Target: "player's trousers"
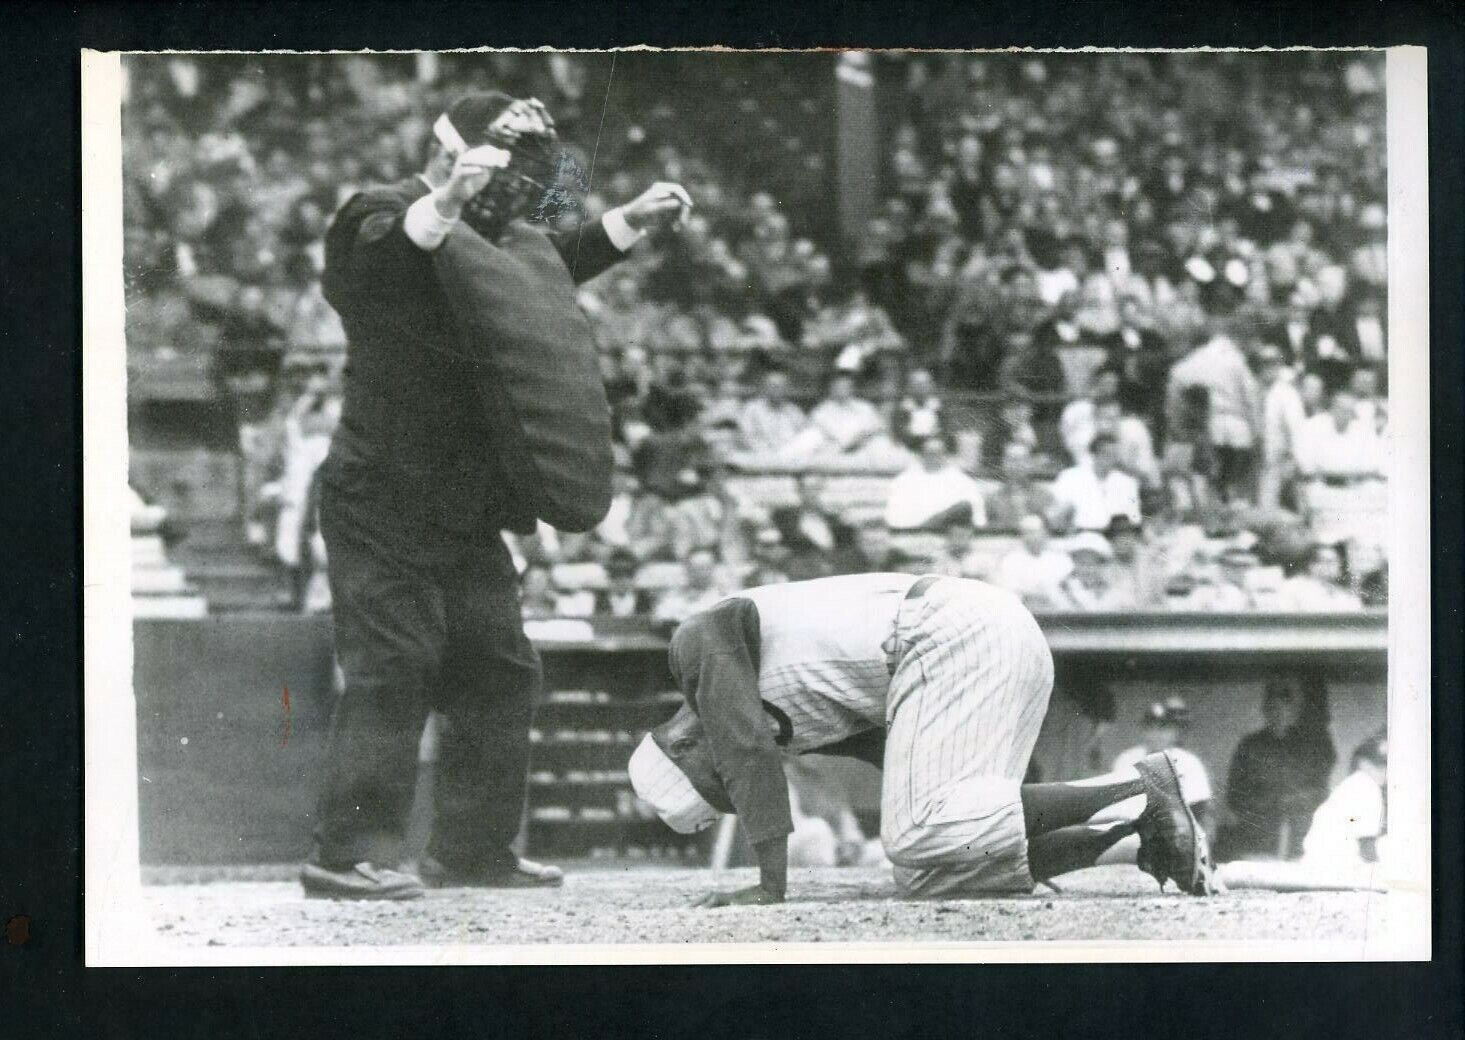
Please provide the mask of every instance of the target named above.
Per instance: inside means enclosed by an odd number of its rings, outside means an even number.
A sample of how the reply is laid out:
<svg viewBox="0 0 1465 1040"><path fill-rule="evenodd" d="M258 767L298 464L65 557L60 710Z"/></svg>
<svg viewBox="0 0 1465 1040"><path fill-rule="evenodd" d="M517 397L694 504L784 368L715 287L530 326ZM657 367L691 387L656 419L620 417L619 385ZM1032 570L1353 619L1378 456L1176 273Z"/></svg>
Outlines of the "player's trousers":
<svg viewBox="0 0 1465 1040"><path fill-rule="evenodd" d="M315 834L321 862L332 867L368 860L391 864L399 858L416 782L418 746L429 710L441 711L447 723L440 737L434 791L435 816L428 853L450 867L468 870L513 862L510 843L518 834L524 806L530 728L541 677L538 657L522 628L517 573L498 531L462 534L399 518L378 505L327 483L322 487L321 528L327 549L337 652L346 686L333 714Z"/></svg>
<svg viewBox="0 0 1465 1040"><path fill-rule="evenodd" d="M1019 788L1045 715L1053 684L1053 659L1039 626L1017 596L981 582L942 579L902 605L895 634L902 650L893 675L887 706L887 738L882 789L881 835L900 893L913 897L1032 890Z"/></svg>

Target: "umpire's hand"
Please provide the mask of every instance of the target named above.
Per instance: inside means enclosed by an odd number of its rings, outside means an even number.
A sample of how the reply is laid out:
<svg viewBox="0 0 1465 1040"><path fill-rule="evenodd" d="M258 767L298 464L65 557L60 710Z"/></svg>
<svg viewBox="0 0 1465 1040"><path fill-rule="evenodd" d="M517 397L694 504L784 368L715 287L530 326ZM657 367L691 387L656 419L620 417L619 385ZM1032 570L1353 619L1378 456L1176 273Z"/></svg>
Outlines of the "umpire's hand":
<svg viewBox="0 0 1465 1040"><path fill-rule="evenodd" d="M680 184L659 181L654 183L640 195L622 208L622 213L628 225L635 229L655 233L670 227L684 224L693 206L692 198Z"/></svg>

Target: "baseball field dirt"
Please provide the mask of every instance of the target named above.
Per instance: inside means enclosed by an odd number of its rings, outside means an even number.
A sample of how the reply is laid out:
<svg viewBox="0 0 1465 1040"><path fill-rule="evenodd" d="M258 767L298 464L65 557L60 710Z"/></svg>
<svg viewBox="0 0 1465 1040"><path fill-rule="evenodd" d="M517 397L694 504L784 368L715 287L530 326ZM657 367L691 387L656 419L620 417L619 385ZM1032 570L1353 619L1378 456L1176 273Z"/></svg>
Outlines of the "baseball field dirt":
<svg viewBox="0 0 1465 1040"><path fill-rule="evenodd" d="M152 872L143 893L159 937L168 946L278 946L757 942L761 943L1038 940L1309 940L1348 945L1365 943L1382 897L1360 892L1289 894L1249 891L1202 899L1165 892L1132 867L1104 867L1060 878L1061 893L1042 889L1031 896L931 902L896 900L887 870L872 868L792 870L787 902L779 906L697 909L688 903L711 889L741 887L755 880L751 869L722 872L641 864L623 866L596 865L581 869L570 866L562 889L531 891L443 889L406 903L351 903L305 899L289 868L263 868L214 874Z"/></svg>

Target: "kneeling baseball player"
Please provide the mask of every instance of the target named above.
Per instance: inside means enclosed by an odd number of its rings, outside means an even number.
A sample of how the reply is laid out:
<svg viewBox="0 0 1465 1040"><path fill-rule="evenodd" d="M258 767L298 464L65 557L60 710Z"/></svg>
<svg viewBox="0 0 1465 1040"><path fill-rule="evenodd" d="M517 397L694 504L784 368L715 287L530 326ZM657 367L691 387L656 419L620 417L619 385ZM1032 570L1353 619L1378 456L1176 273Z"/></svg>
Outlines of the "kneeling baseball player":
<svg viewBox="0 0 1465 1040"><path fill-rule="evenodd" d="M721 813L737 813L756 854L761 881L748 889L708 894L698 906L778 903L785 898L791 814L781 755L815 752L853 756L883 767L881 838L902 896L922 898L1031 891L1035 883L1094 864L1107 849L1131 833L1140 837L1140 868L1197 896L1215 891L1206 836L1184 801L1173 762L1164 751L1147 756L1131 771L1076 783L1021 784L1051 694L1054 664L1040 628L1017 596L977 580L874 573L768 586L738 593L683 622L671 642L670 669L687 701L670 720L655 728L633 753L628 768L635 791L673 828L686 834L710 826ZM1103 810L1138 795L1145 796L1137 818L1091 820Z"/></svg>

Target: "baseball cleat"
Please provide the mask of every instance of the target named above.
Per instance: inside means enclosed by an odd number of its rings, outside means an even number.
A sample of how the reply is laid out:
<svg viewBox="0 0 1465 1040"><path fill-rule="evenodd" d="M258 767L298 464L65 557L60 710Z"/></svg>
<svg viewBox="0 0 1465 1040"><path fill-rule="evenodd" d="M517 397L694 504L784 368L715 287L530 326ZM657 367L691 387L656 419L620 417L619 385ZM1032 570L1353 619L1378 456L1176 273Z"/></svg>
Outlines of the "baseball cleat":
<svg viewBox="0 0 1465 1040"><path fill-rule="evenodd" d="M307 897L314 898L399 901L421 898L425 893L422 881L412 874L376 866L368 862L361 862L350 868L334 870L309 862L301 869L300 880Z"/></svg>
<svg viewBox="0 0 1465 1040"><path fill-rule="evenodd" d="M1158 881L1163 892L1166 880L1174 880L1181 890L1191 895L1202 896L1217 894L1220 890L1216 882L1207 836L1184 799L1175 762L1168 753L1162 751L1147 756L1135 765L1146 788L1146 805L1135 825L1141 841L1137 862L1139 867Z"/></svg>

